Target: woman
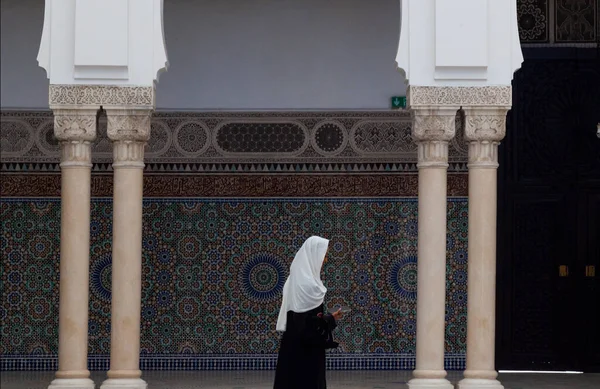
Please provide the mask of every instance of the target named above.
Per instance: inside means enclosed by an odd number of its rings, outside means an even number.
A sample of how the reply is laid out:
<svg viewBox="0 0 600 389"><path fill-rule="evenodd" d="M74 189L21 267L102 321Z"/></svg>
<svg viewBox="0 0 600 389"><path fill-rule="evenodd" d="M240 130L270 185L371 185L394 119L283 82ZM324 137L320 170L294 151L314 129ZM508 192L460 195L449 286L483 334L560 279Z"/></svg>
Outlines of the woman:
<svg viewBox="0 0 600 389"><path fill-rule="evenodd" d="M326 257L329 241L323 238L313 236L307 239L297 253L290 267L290 274L283 288L283 298L276 329L283 333L281 341L274 385L274 389L326 389L325 366L325 349L334 348L339 345L333 341L331 333L336 326L336 321L342 317L341 309L333 314L324 314L323 309L323 301L327 290L321 280L320 274L322 266L326 261Z"/></svg>

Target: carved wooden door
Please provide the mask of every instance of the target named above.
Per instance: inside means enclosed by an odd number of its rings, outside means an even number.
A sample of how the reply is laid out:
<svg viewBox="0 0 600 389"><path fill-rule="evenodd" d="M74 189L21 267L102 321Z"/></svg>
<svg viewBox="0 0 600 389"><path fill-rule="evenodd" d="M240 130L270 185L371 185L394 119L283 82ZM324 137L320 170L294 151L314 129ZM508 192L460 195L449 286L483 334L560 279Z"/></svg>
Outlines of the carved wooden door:
<svg viewBox="0 0 600 389"><path fill-rule="evenodd" d="M597 50L575 49L537 49L525 52L526 60L515 76L513 84L513 108L508 116L507 136L501 147L499 185L497 366L502 369L571 370L580 369L597 370L600 365L600 337L597 330L600 326L598 276L590 276L591 265L598 269L600 233L598 211L598 198L600 194L600 140L596 136L596 126L600 119L600 64Z"/></svg>

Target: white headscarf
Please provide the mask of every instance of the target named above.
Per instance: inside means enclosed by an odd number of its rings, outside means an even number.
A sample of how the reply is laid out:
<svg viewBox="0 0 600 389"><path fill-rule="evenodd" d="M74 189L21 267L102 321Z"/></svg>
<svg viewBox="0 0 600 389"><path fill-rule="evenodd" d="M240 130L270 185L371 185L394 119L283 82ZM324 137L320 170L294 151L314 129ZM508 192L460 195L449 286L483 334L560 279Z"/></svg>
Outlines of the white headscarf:
<svg viewBox="0 0 600 389"><path fill-rule="evenodd" d="M287 312L292 311L297 313L301 313L309 311L323 304L324 298L327 291L320 278L321 268L327 252L329 241L321 237L313 236L306 240L295 256L290 268L290 274L284 285L282 303L277 323L276 330L282 332L286 330Z"/></svg>

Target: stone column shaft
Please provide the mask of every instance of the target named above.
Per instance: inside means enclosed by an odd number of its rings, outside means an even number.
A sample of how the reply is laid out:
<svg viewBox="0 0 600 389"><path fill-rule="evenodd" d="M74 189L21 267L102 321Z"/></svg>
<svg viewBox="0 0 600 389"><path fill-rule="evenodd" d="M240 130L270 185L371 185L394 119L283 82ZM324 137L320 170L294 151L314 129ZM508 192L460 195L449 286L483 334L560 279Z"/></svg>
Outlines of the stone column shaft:
<svg viewBox="0 0 600 389"><path fill-rule="evenodd" d="M148 386L141 378L139 367L142 269L142 219L144 148L150 134L151 110L112 110L108 109L107 113L108 123L108 136L113 142L114 195L113 228L112 309L110 370L107 374L108 378L101 386L105 389L129 388L144 389Z"/></svg>
<svg viewBox="0 0 600 389"><path fill-rule="evenodd" d="M94 383L89 379L90 374L87 368L88 342L89 272L90 248L91 174L91 142L96 138L96 109L55 109L54 132L60 143L61 153L61 221L60 246L59 317L59 369L56 373L56 379L50 384L49 389L74 388L94 388Z"/></svg>
<svg viewBox="0 0 600 389"><path fill-rule="evenodd" d="M469 219L468 242L468 308L467 331L467 369L464 374L465 378L459 384L459 388L468 389L502 389L502 385L496 380L497 374L495 367L495 311L496 289L496 239L498 144L505 137L507 107L489 108L465 108L465 137L469 142Z"/></svg>
<svg viewBox="0 0 600 389"><path fill-rule="evenodd" d="M446 262L447 187L448 143L455 135L455 118L458 107L413 109L414 119L412 135L418 146L419 191L418 216L418 268L416 369L413 373L414 378L409 382L409 389L427 389L432 388L447 389L454 388L445 378L444 361Z"/></svg>

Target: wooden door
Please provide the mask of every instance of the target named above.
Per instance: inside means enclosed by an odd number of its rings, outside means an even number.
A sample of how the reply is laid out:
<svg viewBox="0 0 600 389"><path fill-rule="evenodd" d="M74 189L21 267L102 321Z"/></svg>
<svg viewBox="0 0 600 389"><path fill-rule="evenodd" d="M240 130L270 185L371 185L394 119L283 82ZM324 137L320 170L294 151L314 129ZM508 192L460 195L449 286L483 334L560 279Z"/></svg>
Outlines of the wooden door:
<svg viewBox="0 0 600 389"><path fill-rule="evenodd" d="M595 369L593 360L597 360L598 336L590 333L594 325L598 328L598 303L598 295L597 278L585 277L585 264L593 262L600 234L597 219L593 214L600 181L600 140L595 137L596 119L600 119L600 70L597 50L573 49L537 49L525 52L526 60L515 76L513 84L513 108L508 116L507 136L500 149L498 255L497 362L500 369L566 370Z"/></svg>

